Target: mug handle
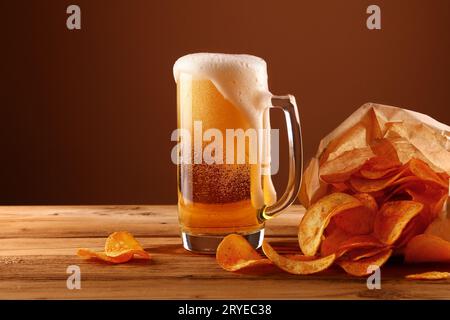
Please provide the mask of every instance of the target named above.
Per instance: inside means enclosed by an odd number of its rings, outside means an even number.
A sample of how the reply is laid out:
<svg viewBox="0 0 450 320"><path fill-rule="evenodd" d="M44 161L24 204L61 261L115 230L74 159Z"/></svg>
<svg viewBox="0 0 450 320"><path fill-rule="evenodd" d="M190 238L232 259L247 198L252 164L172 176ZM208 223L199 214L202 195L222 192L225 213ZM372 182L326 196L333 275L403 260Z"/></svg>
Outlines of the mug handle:
<svg viewBox="0 0 450 320"><path fill-rule="evenodd" d="M274 217L293 203L297 197L300 189L302 176L303 162L303 145L302 141L300 120L295 99L295 97L291 95L284 96L272 96L271 101L272 107L283 110L286 122L289 150L289 176L286 189L280 199L273 205L264 207L260 210L258 215L260 220L265 221Z"/></svg>

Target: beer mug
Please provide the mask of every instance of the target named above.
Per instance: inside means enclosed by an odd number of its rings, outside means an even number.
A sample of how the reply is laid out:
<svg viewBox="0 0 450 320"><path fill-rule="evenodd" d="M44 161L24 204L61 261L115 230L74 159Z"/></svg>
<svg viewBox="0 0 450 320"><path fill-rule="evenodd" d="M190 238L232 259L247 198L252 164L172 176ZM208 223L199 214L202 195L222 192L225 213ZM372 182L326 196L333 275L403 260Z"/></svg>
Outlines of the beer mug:
<svg viewBox="0 0 450 320"><path fill-rule="evenodd" d="M294 202L300 189L302 169L302 148L300 122L294 96L274 96L268 91L266 62L256 56L204 53L197 53L182 57L174 64L174 75L177 85L177 104L178 128L176 136L171 138L179 143L172 153L172 158L176 157L178 186L178 212L184 249L200 253L215 253L217 246L226 235L236 233L245 237L253 247L258 248L262 243L264 235L264 222L275 216ZM289 157L289 176L286 189L278 201L272 183L270 171L270 125L269 108L278 108L284 111L288 133Z"/></svg>

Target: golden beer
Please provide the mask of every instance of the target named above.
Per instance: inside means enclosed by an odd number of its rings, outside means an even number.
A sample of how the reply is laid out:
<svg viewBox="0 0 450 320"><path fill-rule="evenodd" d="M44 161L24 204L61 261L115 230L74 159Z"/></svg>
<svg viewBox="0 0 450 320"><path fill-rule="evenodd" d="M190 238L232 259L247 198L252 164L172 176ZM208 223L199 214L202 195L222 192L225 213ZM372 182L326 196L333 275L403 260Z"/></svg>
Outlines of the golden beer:
<svg viewBox="0 0 450 320"><path fill-rule="evenodd" d="M264 224L258 220L255 212L257 208L253 207L251 200L251 179L262 179L258 176L252 175L251 166L258 165L249 163L248 153L246 151L246 164L181 164L178 169L179 217L182 231L192 234L207 235L212 235L234 233L250 233L260 230ZM178 123L180 128L187 129L193 137L194 121L201 121L203 131L210 129L219 129L226 138L226 129L241 129L246 130L252 126L239 109L224 98L211 81L207 80L193 80L189 77L180 77L178 84ZM208 143L203 142L203 148ZM240 151L236 150L235 154Z"/></svg>

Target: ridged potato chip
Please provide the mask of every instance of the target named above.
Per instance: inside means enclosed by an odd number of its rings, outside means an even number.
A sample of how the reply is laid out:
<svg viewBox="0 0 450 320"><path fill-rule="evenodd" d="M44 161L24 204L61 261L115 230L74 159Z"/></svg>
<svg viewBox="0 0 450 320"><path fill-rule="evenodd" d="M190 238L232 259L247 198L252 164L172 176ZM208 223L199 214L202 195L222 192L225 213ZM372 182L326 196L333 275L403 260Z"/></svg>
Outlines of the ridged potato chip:
<svg viewBox="0 0 450 320"><path fill-rule="evenodd" d="M424 218L420 214L411 219L411 220L406 226L403 230L400 237L395 241L394 245L397 249L402 250L411 239L417 235L421 234L425 231L426 225L424 222ZM420 212L422 213L425 209L424 209Z"/></svg>
<svg viewBox="0 0 450 320"><path fill-rule="evenodd" d="M298 235L300 248L305 255L312 256L316 255L316 253L320 245L322 235L329 222L332 217L340 212L353 208L362 206L361 202L354 197L343 193L335 193L322 198L309 208L306 212L300 223Z"/></svg>
<svg viewBox="0 0 450 320"><path fill-rule="evenodd" d="M342 243L352 237L351 235L345 232L341 229L336 227L326 236L324 238L321 243L320 248L320 255L323 256L327 256L334 253L338 252L339 249Z"/></svg>
<svg viewBox="0 0 450 320"><path fill-rule="evenodd" d="M373 248L358 248L351 251L346 254L346 258L347 258L353 261L357 261L368 258L372 257L386 250L386 247L378 247Z"/></svg>
<svg viewBox="0 0 450 320"><path fill-rule="evenodd" d="M374 234L376 238L386 245L392 245L401 236L402 232L406 226L423 208L423 204L413 201L392 201L384 204L376 216L374 224Z"/></svg>
<svg viewBox="0 0 450 320"><path fill-rule="evenodd" d="M378 179L370 179L362 178L354 176L350 178L350 184L355 191L362 193L370 193L383 190L389 186L393 185L393 183L405 174L406 170L402 169L394 175L386 178Z"/></svg>
<svg viewBox="0 0 450 320"><path fill-rule="evenodd" d="M87 249L78 249L77 254L79 256L86 259L96 258L104 261L117 264L122 263L129 262L135 255L142 259L148 260L151 258L148 252L146 252L133 236L129 232L123 231L112 233L107 239L105 243L105 252L97 252Z"/></svg>
<svg viewBox="0 0 450 320"><path fill-rule="evenodd" d="M361 235L368 234L372 233L373 229L374 222L378 207L376 201L372 196L368 194L363 193L352 195L356 198L364 205L357 207L345 210L336 215L332 218L337 227L348 233L352 235Z"/></svg>
<svg viewBox="0 0 450 320"><path fill-rule="evenodd" d="M354 250L363 249L385 248L387 247L372 235L360 235L358 236L353 236L340 243L339 247L337 251L337 256L339 257L345 254Z"/></svg>
<svg viewBox="0 0 450 320"><path fill-rule="evenodd" d="M238 271L247 268L270 265L272 263L267 259L263 258L250 244L243 236L236 234L230 234L223 239L219 245L216 252L216 259L218 263L224 270L231 271Z"/></svg>
<svg viewBox="0 0 450 320"><path fill-rule="evenodd" d="M371 146L372 151L376 154L376 156L368 160L361 169L359 173L363 177L369 179L379 179L391 175L395 174L401 167L401 163L398 157L397 153L395 149L389 140L385 139L380 139L375 141Z"/></svg>
<svg viewBox="0 0 450 320"><path fill-rule="evenodd" d="M334 254L324 257L311 260L306 255L304 259L298 257L294 259L285 257L280 255L264 240L262 248L266 256L277 266L281 269L287 272L292 274L305 275L317 273L325 270L332 265L336 257Z"/></svg>
<svg viewBox="0 0 450 320"><path fill-rule="evenodd" d="M423 161L418 159L412 158L408 164L408 168L411 172L411 173L417 177L421 180L435 183L437 185L443 188L448 188L448 180L444 180L441 176L432 170L428 164Z"/></svg>
<svg viewBox="0 0 450 320"><path fill-rule="evenodd" d="M370 274L369 266L374 266L381 267L389 258L392 254L392 249L387 249L371 257L354 261L350 259L343 259L338 261L339 266L340 266L349 274L355 276L364 276Z"/></svg>
<svg viewBox="0 0 450 320"><path fill-rule="evenodd" d="M338 157L333 159L326 162L320 167L319 172L320 178L324 181L328 183L338 183L347 181L352 174L360 170L360 169L368 160L374 156L374 154L370 148L360 148L344 152L343 154Z"/></svg>
<svg viewBox="0 0 450 320"><path fill-rule="evenodd" d="M338 258L345 254L354 250L361 249L387 248L386 246L371 235L365 235L353 236L339 229L337 229L323 240L321 246L321 251L320 249L321 256L325 256L335 253L337 258Z"/></svg>

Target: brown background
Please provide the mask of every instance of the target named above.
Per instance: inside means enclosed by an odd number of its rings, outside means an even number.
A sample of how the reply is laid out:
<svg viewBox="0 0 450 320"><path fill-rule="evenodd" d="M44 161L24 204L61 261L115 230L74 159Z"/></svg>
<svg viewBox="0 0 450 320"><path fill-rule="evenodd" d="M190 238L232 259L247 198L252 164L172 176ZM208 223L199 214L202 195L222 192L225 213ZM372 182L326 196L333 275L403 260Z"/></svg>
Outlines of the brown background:
<svg viewBox="0 0 450 320"><path fill-rule="evenodd" d="M186 1L21 1L2 1L0 8L1 20L0 147L0 204L174 203L176 199L176 182L175 167L170 160L170 134L176 125L175 87L172 75L172 65L176 58L187 53L201 51L256 54L268 61L270 88L276 94L293 93L297 98L301 115L307 158L313 154L320 139L363 103L369 101L406 107L428 114L444 123L450 123L450 60L450 1L398 1L293 1L194 0ZM370 31L365 27L366 9L369 4L379 4L382 10L382 31ZM66 6L77 3L82 9L82 31L66 30ZM282 187L286 173L283 169L276 178L277 186ZM275 114L276 127L282 123L282 119Z"/></svg>

